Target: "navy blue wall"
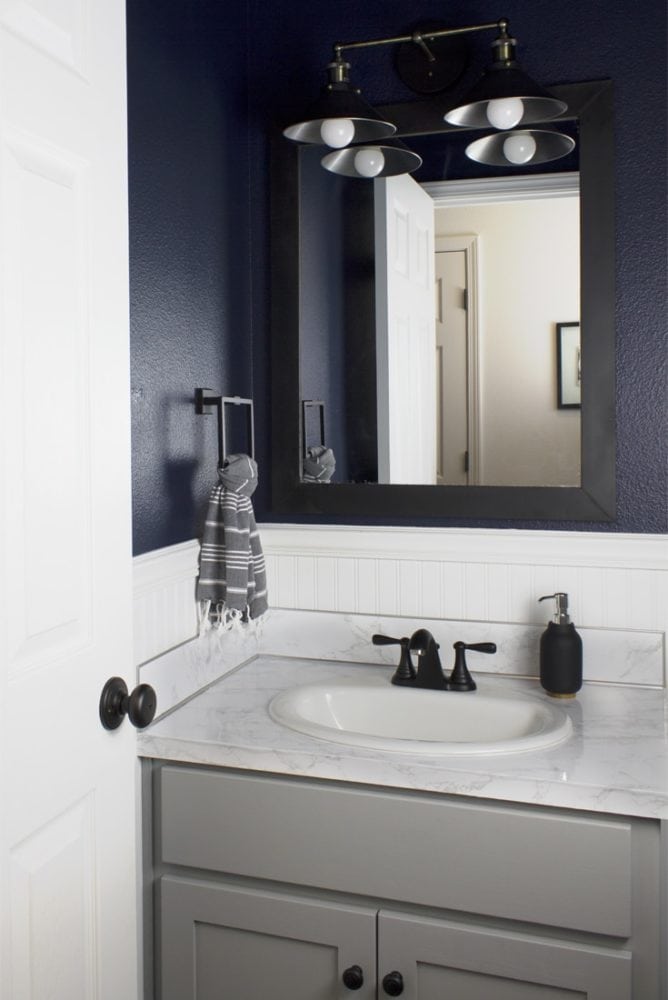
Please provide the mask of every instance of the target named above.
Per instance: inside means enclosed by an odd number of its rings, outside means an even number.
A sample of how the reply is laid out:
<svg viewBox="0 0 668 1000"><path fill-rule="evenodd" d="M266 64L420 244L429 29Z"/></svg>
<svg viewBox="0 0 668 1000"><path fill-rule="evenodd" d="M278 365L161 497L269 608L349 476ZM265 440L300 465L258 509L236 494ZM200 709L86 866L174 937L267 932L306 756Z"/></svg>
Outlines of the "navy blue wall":
<svg viewBox="0 0 668 1000"><path fill-rule="evenodd" d="M321 168L320 160L315 148L306 151L303 163L303 183L301 188L299 210L305 220L304 235L301 246L300 270L304 286L300 301L300 329L309 330L309 349L300 354L300 379L303 397L323 401L327 444L338 458L334 480L348 479L350 474L346 464L348 451L345 436L345 389L344 322L345 283L343 245L343 213L345 178L333 177ZM307 445L320 443L312 434L307 440ZM335 182L327 187L324 182L331 179ZM328 233L326 239L322 239L322 232Z"/></svg>
<svg viewBox="0 0 668 1000"><path fill-rule="evenodd" d="M268 134L271 121L289 121L318 93L333 42L392 34L420 19L441 19L452 25L509 17L525 70L547 85L610 78L615 84L617 272L618 519L614 524L583 527L632 532L668 532L668 429L666 285L666 12L664 0L649 0L632 8L622 0L507 0L502 7L487 1L429 3L424 0L271 0L248 0L248 68L244 65L243 4L221 4L206 0L133 0L129 7L129 62L133 391L135 484L135 547L137 552L191 538L198 533L198 513L215 468L215 443L198 427L189 407L193 386L203 384L245 394L251 380L256 403L257 451L261 469L269 469L269 253ZM394 74L390 48L354 53L352 77L373 104L415 99ZM273 520L267 475L254 496L258 519ZM475 41L475 62L461 86L466 87L487 61L487 40ZM512 527L581 527L577 525L512 523Z"/></svg>
<svg viewBox="0 0 668 1000"><path fill-rule="evenodd" d="M196 417L192 401L195 386L204 386L229 395L250 396L252 383L250 326L249 201L246 16L243 4L220 5L219 0L132 0L128 5L128 60L133 491L135 554L197 536L207 495L216 480L217 444L215 417Z"/></svg>
<svg viewBox="0 0 668 1000"><path fill-rule="evenodd" d="M314 146L302 147L300 159L300 215L303 220L300 236L300 329L306 332L300 356L300 383L303 398L320 399L324 404L325 442L337 458L333 482L375 482L377 471L374 245L374 215L373 186L350 178L334 175L321 168L322 149ZM318 443L318 434L307 439L308 444Z"/></svg>

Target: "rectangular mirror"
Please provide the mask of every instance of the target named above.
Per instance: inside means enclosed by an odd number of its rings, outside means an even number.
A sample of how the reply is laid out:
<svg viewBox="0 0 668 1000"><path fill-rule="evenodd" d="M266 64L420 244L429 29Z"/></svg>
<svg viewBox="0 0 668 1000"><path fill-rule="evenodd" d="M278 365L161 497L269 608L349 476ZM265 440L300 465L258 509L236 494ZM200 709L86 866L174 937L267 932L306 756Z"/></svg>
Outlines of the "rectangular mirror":
<svg viewBox="0 0 668 1000"><path fill-rule="evenodd" d="M553 88L569 104L568 121L577 134L578 170L548 176L418 184L409 176L366 182L331 176L320 167L321 150L276 140L272 168L273 434L273 493L276 508L285 512L410 517L608 520L614 516L614 229L612 213L611 84L598 82ZM411 198L431 217L428 259L433 270L430 294L410 304L410 316L424 314L423 327L431 331L424 352L389 343L386 311L394 308L394 278L384 285L379 242L406 239L404 215L393 236L390 206ZM382 109L406 139L445 164L453 134L434 105L418 102ZM331 483L301 481L303 399L323 401L328 443L338 457ZM557 370L557 330L567 332L580 323L583 337L576 370L584 382L581 406L562 406ZM434 342L434 324L447 300L450 330L460 324L459 347L444 361L445 343ZM495 249L496 232L512 230L523 219L512 254ZM486 287L496 288L490 302L483 295ZM493 334L488 344L481 336L482 329Z"/></svg>
<svg viewBox="0 0 668 1000"><path fill-rule="evenodd" d="M319 147L301 150L300 337L300 387L304 399L320 398L327 425L326 442L337 458L333 482L440 485L580 486L580 410L564 412L558 393L556 335L564 316L579 323L580 301L579 175L577 171L427 183L408 174L365 182L323 172ZM305 440L315 440L306 426ZM439 138L445 148L450 136Z"/></svg>

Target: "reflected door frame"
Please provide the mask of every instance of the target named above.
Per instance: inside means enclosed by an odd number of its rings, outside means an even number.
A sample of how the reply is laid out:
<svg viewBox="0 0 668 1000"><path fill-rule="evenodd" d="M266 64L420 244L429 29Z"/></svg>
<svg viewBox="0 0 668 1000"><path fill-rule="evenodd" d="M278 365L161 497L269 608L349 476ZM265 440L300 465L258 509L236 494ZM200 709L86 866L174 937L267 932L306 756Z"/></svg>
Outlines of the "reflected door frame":
<svg viewBox="0 0 668 1000"><path fill-rule="evenodd" d="M467 404L467 444L468 456L467 485L477 485L480 481L481 456L482 442L480 433L481 421L481 408L479 330L479 264L478 237L474 235L441 236L435 235L435 253L448 252L465 252L466 287L466 356Z"/></svg>

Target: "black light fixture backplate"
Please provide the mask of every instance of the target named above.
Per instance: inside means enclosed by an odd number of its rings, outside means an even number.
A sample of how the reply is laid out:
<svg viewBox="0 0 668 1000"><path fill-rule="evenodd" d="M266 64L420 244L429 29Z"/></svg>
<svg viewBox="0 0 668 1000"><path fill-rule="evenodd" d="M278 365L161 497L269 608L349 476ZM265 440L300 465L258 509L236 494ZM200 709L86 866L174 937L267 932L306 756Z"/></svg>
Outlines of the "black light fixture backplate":
<svg viewBox="0 0 668 1000"><path fill-rule="evenodd" d="M404 42L396 47L394 56L395 68L398 76L409 89L418 94L433 94L442 93L454 87L461 78L470 63L470 46L463 36L445 36L429 39L429 31L445 30L446 26L438 22L426 22L413 25L406 33L418 32L425 40L426 45L434 57L434 62L430 61L422 47L414 42Z"/></svg>

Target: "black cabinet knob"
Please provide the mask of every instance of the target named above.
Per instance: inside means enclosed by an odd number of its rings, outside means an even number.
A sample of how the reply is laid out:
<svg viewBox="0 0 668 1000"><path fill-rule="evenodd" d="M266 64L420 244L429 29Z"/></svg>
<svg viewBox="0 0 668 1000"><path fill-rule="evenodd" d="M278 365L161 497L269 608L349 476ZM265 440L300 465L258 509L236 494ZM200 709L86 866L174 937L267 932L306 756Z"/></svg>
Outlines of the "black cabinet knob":
<svg viewBox="0 0 668 1000"><path fill-rule="evenodd" d="M357 990L361 988L364 982L363 969L358 965L354 965L343 971L342 980L346 988L350 990Z"/></svg>
<svg viewBox="0 0 668 1000"><path fill-rule="evenodd" d="M385 976L382 981L382 986L385 993L391 996L399 996L403 991L404 987L403 978L400 972L396 971L392 971Z"/></svg>
<svg viewBox="0 0 668 1000"><path fill-rule="evenodd" d="M112 677L106 683L101 694L99 706L99 716L103 727L108 730L114 730L121 724L126 714L135 727L142 728L148 726L155 716L157 701L154 689L149 684L140 684L129 694L125 681L119 677Z"/></svg>

